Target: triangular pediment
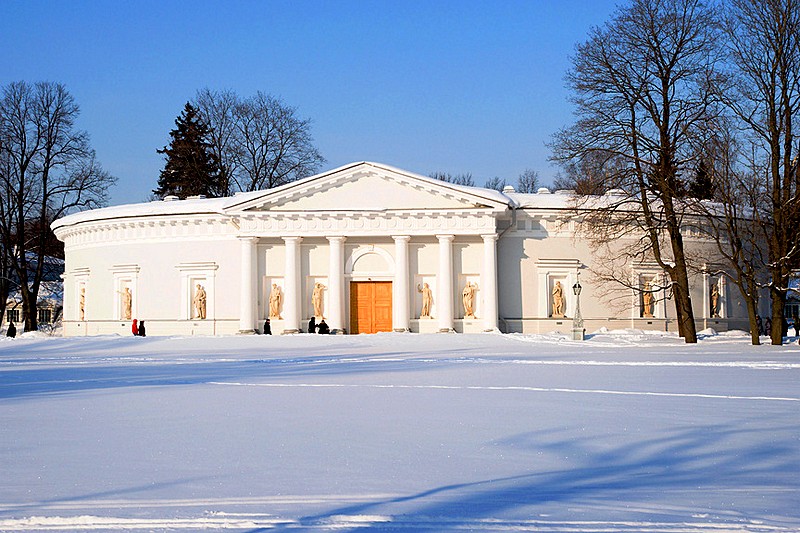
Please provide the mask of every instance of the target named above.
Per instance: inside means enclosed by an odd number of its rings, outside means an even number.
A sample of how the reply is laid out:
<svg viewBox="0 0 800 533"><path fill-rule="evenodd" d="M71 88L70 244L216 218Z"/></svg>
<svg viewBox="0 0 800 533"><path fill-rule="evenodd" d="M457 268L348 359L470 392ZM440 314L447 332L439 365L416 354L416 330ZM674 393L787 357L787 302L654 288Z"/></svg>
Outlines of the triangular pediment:
<svg viewBox="0 0 800 533"><path fill-rule="evenodd" d="M506 210L511 200L496 191L455 185L374 163L356 163L260 193L250 193L238 202L233 199L225 211L251 212L264 211L274 212L393 211L443 210L483 208L493 210Z"/></svg>

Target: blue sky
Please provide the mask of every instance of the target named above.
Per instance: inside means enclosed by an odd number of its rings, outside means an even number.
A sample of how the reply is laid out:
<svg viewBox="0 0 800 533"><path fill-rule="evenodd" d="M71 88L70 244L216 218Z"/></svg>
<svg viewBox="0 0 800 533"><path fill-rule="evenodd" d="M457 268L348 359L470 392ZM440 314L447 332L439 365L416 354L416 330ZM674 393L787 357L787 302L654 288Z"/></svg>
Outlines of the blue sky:
<svg viewBox="0 0 800 533"><path fill-rule="evenodd" d="M479 185L496 175L513 183L525 168L537 169L546 185L558 170L548 162L550 136L573 119L563 79L576 44L586 39L590 27L604 24L617 3L611 0L511 1L245 1L211 2L115 1L69 2L0 0L0 82L49 80L64 83L82 108L79 126L89 132L101 163L120 180L111 192L111 204L144 201L155 184L164 162L156 150L169 142L169 132L184 103L200 88L231 89L246 97L260 90L279 97L312 122L314 141L327 161L321 171L361 160L377 161L426 175L437 170L453 173L471 172Z"/></svg>

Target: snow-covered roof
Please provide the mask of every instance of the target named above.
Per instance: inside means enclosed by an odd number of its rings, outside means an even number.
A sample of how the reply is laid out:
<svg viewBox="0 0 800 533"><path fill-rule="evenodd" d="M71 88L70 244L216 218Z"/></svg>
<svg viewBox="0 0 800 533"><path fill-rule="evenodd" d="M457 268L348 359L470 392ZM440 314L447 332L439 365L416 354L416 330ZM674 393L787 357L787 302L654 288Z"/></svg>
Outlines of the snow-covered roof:
<svg viewBox="0 0 800 533"><path fill-rule="evenodd" d="M156 216L200 215L224 215L228 212L267 195L279 195L296 188L301 188L314 181L324 179L329 176L363 167L370 167L380 171L398 173L418 181L427 182L433 187L450 189L461 194L484 199L491 202L517 207L516 201L501 192L491 189L458 185L377 163L369 162L356 162L271 189L236 194L230 197L218 198L194 198L182 200L160 200L142 203L120 205L85 211L63 217L52 224L53 229L86 222Z"/></svg>
<svg viewBox="0 0 800 533"><path fill-rule="evenodd" d="M222 214L226 202L230 198L218 198L206 199L192 199L168 201L159 200L145 203L126 204L84 211L66 216L55 221L52 225L53 229L85 222L151 216L160 216L216 214Z"/></svg>
<svg viewBox="0 0 800 533"><path fill-rule="evenodd" d="M569 191L543 192L547 189L540 189L541 192L535 193L526 193L508 192L504 194L513 200L518 207L523 209L528 208L551 209L569 209L575 207L576 196Z"/></svg>

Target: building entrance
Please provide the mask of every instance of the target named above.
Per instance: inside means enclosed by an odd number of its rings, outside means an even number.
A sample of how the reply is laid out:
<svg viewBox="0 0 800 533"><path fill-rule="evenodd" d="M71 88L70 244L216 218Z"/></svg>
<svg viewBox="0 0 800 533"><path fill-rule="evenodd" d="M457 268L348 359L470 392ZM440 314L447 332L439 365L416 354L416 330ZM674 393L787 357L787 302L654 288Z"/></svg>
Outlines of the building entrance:
<svg viewBox="0 0 800 533"><path fill-rule="evenodd" d="M350 282L350 330L351 334L365 333L388 332L392 331L392 282Z"/></svg>

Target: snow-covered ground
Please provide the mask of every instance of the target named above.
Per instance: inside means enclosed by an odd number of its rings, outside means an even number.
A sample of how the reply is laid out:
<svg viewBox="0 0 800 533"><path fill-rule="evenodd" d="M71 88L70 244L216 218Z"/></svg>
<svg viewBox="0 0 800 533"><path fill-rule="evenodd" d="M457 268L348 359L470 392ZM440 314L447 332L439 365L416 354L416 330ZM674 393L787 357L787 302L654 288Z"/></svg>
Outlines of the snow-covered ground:
<svg viewBox="0 0 800 533"><path fill-rule="evenodd" d="M0 531L358 530L388 531L687 532L800 532L800 345L750 347L744 334L707 335L690 347L672 335L629 331L599 333L580 343L559 336L381 334L356 336L128 337L0 339Z"/></svg>

